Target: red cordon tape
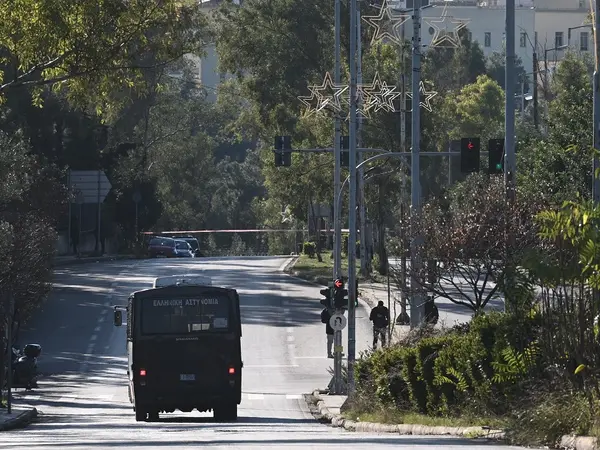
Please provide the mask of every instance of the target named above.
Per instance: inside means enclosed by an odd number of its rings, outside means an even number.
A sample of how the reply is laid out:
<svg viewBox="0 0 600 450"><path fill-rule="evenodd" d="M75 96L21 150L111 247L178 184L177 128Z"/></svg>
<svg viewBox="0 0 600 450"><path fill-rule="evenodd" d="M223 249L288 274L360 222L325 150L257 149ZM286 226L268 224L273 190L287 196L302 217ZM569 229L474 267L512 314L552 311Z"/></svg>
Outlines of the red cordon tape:
<svg viewBox="0 0 600 450"><path fill-rule="evenodd" d="M168 234L187 234L210 233L245 233L268 232L304 232L308 230L273 229L242 229L240 230L200 230L178 231L147 232L141 232L141 234L149 235ZM347 233L350 231L347 229L342 229L342 232ZM329 230L329 232L333 232L333 230ZM321 230L326 232L328 230Z"/></svg>

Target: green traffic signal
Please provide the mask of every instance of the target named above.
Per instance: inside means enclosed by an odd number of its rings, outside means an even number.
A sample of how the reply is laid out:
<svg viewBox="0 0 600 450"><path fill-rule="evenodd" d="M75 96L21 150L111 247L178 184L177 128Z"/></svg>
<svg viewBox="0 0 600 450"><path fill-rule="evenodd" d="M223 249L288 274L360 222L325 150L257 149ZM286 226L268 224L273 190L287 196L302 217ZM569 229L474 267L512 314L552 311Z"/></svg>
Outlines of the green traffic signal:
<svg viewBox="0 0 600 450"><path fill-rule="evenodd" d="M502 164L501 163L497 163L496 165L496 169L499 170L503 169L502 168Z"/></svg>

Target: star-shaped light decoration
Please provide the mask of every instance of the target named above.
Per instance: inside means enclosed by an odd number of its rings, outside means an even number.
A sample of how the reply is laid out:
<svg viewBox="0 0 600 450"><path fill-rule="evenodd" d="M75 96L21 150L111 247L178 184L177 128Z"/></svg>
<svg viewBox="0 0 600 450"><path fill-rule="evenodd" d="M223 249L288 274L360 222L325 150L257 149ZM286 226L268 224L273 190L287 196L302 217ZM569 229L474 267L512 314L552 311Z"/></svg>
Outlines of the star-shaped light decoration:
<svg viewBox="0 0 600 450"><path fill-rule="evenodd" d="M341 96L348 88L348 86L335 84L332 80L331 74L327 72L321 85L309 85L308 88L311 92L311 96L299 96L298 99L306 106L305 117L321 112L325 109L331 110L334 112L341 112L342 108L341 103Z"/></svg>
<svg viewBox="0 0 600 450"><path fill-rule="evenodd" d="M320 103L320 97L312 90L312 86L309 86L309 89L311 89L311 96L298 96L298 98L305 107L304 117L308 117L316 113L318 107Z"/></svg>
<svg viewBox="0 0 600 450"><path fill-rule="evenodd" d="M381 110L389 112L396 112L392 101L402 94L396 90L396 86L389 86L385 81L381 81L379 74L377 72L371 84L364 87L363 90L365 91L366 97L364 105L364 110L368 112L373 109L375 113Z"/></svg>
<svg viewBox="0 0 600 450"><path fill-rule="evenodd" d="M423 81L420 81L420 87L419 91L420 97L423 96L426 98L424 100L419 102L420 106L424 108L430 112L432 112L432 107L429 101L437 95L437 91L426 91ZM407 92L406 96L412 100L413 96L413 92Z"/></svg>
<svg viewBox="0 0 600 450"><path fill-rule="evenodd" d="M446 48L456 48L461 47L462 43L458 33L461 29L465 28L470 21L470 19L457 19L448 14L448 4L446 1L442 14L439 18L424 18L425 22L434 28L435 31L430 44L431 47Z"/></svg>
<svg viewBox="0 0 600 450"><path fill-rule="evenodd" d="M357 116L362 116L362 117L370 120L371 116L367 107L369 103L369 96L366 92L365 89L371 85L363 84L357 84L356 96L357 98ZM344 105L348 111L344 121L348 121L350 117L350 89L347 90L348 95L343 97Z"/></svg>
<svg viewBox="0 0 600 450"><path fill-rule="evenodd" d="M379 41L383 41L386 39L398 45L402 45L402 39L399 35L398 28L410 18L410 16L406 14L395 12L393 10L388 4L388 0L384 0L379 10L379 14L375 16L363 16L362 19L368 24L375 29L371 42L371 44ZM391 32L388 30L391 24Z"/></svg>

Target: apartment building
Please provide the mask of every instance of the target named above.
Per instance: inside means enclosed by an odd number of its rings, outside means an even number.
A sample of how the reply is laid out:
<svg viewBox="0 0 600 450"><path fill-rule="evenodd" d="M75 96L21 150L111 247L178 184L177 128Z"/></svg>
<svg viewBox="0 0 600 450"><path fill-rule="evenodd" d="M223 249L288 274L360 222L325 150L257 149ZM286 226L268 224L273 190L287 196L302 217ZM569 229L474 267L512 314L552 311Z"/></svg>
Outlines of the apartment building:
<svg viewBox="0 0 600 450"><path fill-rule="evenodd" d="M489 56L494 52L502 52L505 45L505 17L506 13L504 0L489 0L485 1L469 0L459 0L447 2L438 0L430 0L429 2L433 7L424 9L422 13L423 18L421 38L423 46L429 46L433 38L437 38L439 34L435 27L445 28L447 33L451 33L456 22L466 23L466 27L472 40L479 43L485 55ZM521 59L527 73L533 72L533 57L536 14L532 0L516 0L515 13L515 47L516 53ZM394 7L401 9L409 9L413 7L412 0L402 0L395 3ZM412 20L408 20L405 24L407 38L411 38L412 28ZM448 19L443 25L440 21L445 15Z"/></svg>
<svg viewBox="0 0 600 450"><path fill-rule="evenodd" d="M589 20L590 4L589 0L535 0L536 20L536 25L535 29L540 57L552 61L558 60L564 55L565 49L555 50L566 46L572 50L588 53L593 51L592 30Z"/></svg>

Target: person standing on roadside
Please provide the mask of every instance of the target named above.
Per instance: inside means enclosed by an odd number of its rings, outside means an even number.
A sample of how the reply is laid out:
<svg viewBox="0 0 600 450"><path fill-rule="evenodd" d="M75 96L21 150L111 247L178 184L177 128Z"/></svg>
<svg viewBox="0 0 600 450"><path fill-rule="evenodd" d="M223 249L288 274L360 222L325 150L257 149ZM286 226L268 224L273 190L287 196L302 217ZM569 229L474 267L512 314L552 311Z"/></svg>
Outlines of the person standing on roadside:
<svg viewBox="0 0 600 450"><path fill-rule="evenodd" d="M370 315L370 319L373 323L373 350L377 350L376 349L379 337L381 337L381 346L382 348L386 346L386 342L387 328L389 325L390 320L390 316L388 308L384 306L383 301L379 301L377 306L372 309Z"/></svg>

